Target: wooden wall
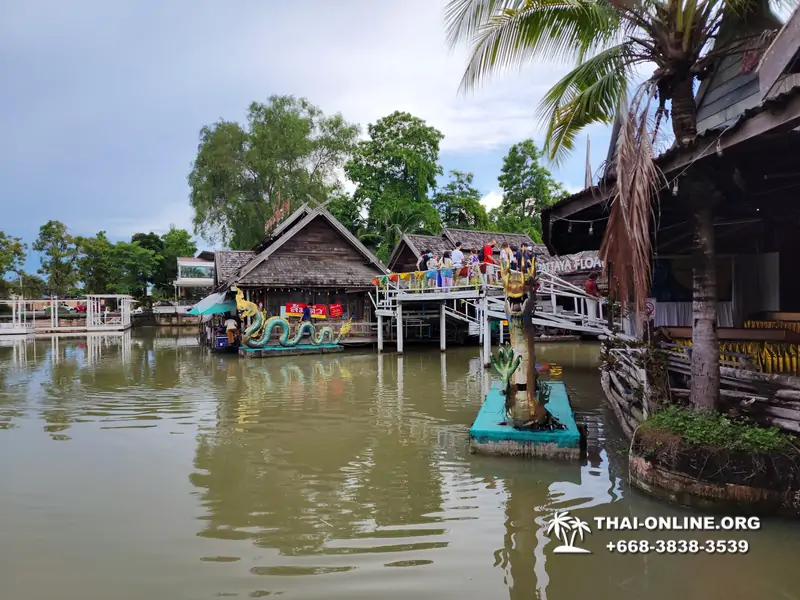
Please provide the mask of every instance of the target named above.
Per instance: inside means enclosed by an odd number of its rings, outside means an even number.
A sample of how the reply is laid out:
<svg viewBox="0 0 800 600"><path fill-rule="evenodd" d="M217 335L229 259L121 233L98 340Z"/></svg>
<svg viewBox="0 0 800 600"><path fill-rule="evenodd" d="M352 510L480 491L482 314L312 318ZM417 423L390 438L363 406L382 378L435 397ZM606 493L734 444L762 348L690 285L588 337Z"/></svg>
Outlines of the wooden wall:
<svg viewBox="0 0 800 600"><path fill-rule="evenodd" d="M365 256L357 249L338 231L321 216L312 221L299 233L287 241L270 256L277 257L293 257L329 259L345 262L355 262L364 263L368 262Z"/></svg>
<svg viewBox="0 0 800 600"><path fill-rule="evenodd" d="M393 262L388 266L391 271L395 273L411 272L416 270L416 263L419 257L415 255L408 245L403 242L403 247L395 258Z"/></svg>

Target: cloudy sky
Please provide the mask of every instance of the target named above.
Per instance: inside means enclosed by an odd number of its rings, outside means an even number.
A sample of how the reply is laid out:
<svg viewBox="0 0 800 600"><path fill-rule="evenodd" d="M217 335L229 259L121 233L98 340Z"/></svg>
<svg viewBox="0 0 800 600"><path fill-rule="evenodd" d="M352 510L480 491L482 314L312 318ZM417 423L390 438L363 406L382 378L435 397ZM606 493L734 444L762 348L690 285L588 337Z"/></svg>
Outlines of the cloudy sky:
<svg viewBox="0 0 800 600"><path fill-rule="evenodd" d="M445 134L440 157L444 169L470 170L489 207L499 199L497 176L508 146L529 137L542 141L533 113L544 91L563 73L563 67L538 64L490 81L478 93L465 97L457 92L466 59L465 50L449 51L442 22L446 0L337 0L306 0L289 3L272 0L136 0L6 0L0 4L0 65L4 91L0 96L0 128L4 143L0 147L0 229L31 242L46 219L63 220L75 235L90 235L105 229L112 238L123 239L138 231L164 232L171 224L192 229L186 177L196 152L199 128L220 118L243 120L248 104L278 93L304 96L328 113L338 112L363 126L398 109L421 117ZM583 188L584 154L582 150L554 172L571 191ZM592 167L596 170L605 157L609 135L605 128L591 129Z"/></svg>

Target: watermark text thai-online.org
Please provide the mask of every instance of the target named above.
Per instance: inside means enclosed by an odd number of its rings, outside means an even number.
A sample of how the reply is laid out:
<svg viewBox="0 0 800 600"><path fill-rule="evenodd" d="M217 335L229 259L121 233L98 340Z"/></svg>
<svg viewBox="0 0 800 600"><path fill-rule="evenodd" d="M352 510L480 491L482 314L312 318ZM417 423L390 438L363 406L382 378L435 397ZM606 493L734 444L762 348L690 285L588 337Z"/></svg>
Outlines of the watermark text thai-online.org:
<svg viewBox="0 0 800 600"><path fill-rule="evenodd" d="M682 531L687 530L722 531L749 531L758 530L761 524L758 517L751 517L737 516L733 517L695 516L688 516L682 517L674 516L672 517L593 517L594 523L597 530L619 531L624 530Z"/></svg>

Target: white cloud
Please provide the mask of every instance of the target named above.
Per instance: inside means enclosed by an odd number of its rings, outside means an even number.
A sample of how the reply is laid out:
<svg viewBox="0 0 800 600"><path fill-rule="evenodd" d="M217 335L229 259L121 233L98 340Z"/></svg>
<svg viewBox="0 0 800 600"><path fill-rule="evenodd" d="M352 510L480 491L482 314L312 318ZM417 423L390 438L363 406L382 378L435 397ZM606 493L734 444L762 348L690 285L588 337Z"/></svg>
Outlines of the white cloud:
<svg viewBox="0 0 800 600"><path fill-rule="evenodd" d="M340 3L314 2L314 18L310 19L307 3L291 4L277 14L270 8L270 18L247 18L249 26L237 34L239 48L247 51L247 56L231 57L230 64L249 85L261 81L265 92L302 94L329 112L341 111L346 118L365 125L396 110L407 111L426 120L446 134L441 149L461 152L506 146L540 133L533 115L543 94L558 78L564 70L540 66L492 79L476 93L468 97L459 94L459 83L468 57L464 48L451 52L446 43L444 24L445 0L408 0L402 3L375 2L371 0L351 0L344 11Z"/></svg>
<svg viewBox="0 0 800 600"><path fill-rule="evenodd" d="M499 206L503 198L502 191L498 189L494 189L489 192L481 198L481 202L488 211Z"/></svg>

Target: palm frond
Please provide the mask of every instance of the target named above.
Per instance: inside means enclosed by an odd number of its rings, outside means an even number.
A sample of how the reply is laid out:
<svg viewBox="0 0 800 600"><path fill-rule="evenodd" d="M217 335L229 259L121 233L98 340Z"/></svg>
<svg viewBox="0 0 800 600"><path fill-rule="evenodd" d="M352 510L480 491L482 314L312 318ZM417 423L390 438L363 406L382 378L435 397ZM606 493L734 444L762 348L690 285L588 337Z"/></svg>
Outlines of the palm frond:
<svg viewBox="0 0 800 600"><path fill-rule="evenodd" d="M544 97L538 109L538 113L547 126L544 149L549 158L558 164L573 148L576 137L582 128L593 123L612 123L626 94L628 84L632 76L633 65L639 60L633 51L633 42L629 41L603 51L579 65L553 86Z"/></svg>
<svg viewBox="0 0 800 600"><path fill-rule="evenodd" d="M446 25L451 46L465 40L472 46L472 53L460 85L462 91L469 91L490 74L508 67L521 66L535 58L542 61L557 62L572 62L603 41L611 40L619 32L620 24L617 11L605 0L451 0L446 11Z"/></svg>
<svg viewBox="0 0 800 600"><path fill-rule="evenodd" d="M650 226L655 214L653 204L658 192L663 176L654 162L648 124L649 110L656 88L652 84L640 87L623 119L618 142L616 172L617 176L608 223L600 251L601 257L605 265L612 265L619 298L624 302L631 301L636 315L641 316L645 298L650 293L652 245L650 234Z"/></svg>

